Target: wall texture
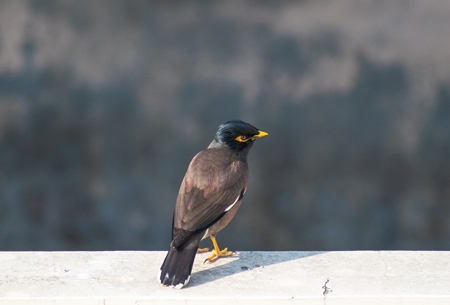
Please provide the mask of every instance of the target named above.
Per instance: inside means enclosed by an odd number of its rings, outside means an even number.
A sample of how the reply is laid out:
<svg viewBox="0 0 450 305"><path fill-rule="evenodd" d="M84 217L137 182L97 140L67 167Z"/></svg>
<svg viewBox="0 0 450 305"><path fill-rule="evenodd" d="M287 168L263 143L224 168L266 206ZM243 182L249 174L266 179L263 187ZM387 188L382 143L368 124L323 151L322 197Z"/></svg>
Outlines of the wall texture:
<svg viewBox="0 0 450 305"><path fill-rule="evenodd" d="M239 250L433 249L450 249L450 17L450 1L388 1L362 0L314 1L107 1L8 0L0 2L0 250L56 250L167 249L170 236L171 217L179 185L189 162L195 153L209 144L219 123L241 117L271 135L256 143L250 155L251 182L241 211L229 227L219 234L219 244Z"/></svg>

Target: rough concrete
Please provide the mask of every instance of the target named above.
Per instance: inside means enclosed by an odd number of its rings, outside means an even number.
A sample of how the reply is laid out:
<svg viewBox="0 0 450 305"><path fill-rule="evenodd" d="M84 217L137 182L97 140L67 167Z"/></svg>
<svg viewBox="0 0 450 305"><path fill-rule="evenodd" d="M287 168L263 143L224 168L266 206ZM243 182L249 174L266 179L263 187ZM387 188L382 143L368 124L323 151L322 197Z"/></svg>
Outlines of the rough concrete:
<svg viewBox="0 0 450 305"><path fill-rule="evenodd" d="M152 304L156 303L169 304L245 304L293 304L299 302L308 304L450 304L450 252L357 251L353 252L239 252L233 257L221 259L213 263L202 263L208 254L199 254L196 259L191 280L188 286L180 290L160 286L155 279L166 252L119 252L0 252L0 304ZM328 278L330 291L324 296L324 285Z"/></svg>

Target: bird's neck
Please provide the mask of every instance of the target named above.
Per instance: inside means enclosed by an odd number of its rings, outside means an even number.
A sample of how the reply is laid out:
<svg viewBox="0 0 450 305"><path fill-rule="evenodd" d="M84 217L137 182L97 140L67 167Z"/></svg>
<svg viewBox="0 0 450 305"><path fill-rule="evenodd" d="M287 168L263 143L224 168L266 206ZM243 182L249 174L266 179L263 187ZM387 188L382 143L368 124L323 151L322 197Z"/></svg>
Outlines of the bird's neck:
<svg viewBox="0 0 450 305"><path fill-rule="evenodd" d="M210 144L208 147L208 149L211 148L223 148L225 145L221 143L214 139Z"/></svg>
<svg viewBox="0 0 450 305"><path fill-rule="evenodd" d="M226 149L242 158L246 160L247 158L248 153L252 145L249 145L244 147L240 149L234 149L225 144L220 142L215 139L209 144L208 149L213 148L222 149Z"/></svg>

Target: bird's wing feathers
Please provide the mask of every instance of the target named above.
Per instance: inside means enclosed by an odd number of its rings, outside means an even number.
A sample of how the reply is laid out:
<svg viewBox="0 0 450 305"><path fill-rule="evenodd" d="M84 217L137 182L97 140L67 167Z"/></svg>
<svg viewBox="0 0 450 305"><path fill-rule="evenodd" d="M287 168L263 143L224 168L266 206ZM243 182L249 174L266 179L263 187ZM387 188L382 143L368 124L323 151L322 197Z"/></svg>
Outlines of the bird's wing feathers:
<svg viewBox="0 0 450 305"><path fill-rule="evenodd" d="M205 230L217 221L225 214L227 210L241 195L242 191L246 188L248 179L248 171L246 161L235 157L231 160L225 156L223 151L214 149L209 149L201 152L194 157L190 164L181 186L177 201L174 219L174 229L177 229L178 236L173 236L176 245L182 244L192 233Z"/></svg>

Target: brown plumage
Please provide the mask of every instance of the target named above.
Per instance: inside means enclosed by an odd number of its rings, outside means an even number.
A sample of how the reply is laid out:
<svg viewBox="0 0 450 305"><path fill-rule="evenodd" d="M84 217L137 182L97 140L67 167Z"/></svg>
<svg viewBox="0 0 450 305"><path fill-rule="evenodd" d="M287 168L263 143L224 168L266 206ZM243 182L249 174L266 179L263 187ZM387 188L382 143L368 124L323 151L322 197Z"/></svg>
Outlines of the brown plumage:
<svg viewBox="0 0 450 305"><path fill-rule="evenodd" d="M211 237L215 248L218 249L214 236L230 222L236 213L247 188L248 174L247 155L255 140L268 134L245 122L234 120L220 125L214 139L207 149L200 151L192 160L180 187L173 218L172 239L169 251L161 267L157 280L163 285L181 288L188 283L196 253L201 240L207 237ZM214 251L216 256L226 256L232 253L224 251Z"/></svg>

